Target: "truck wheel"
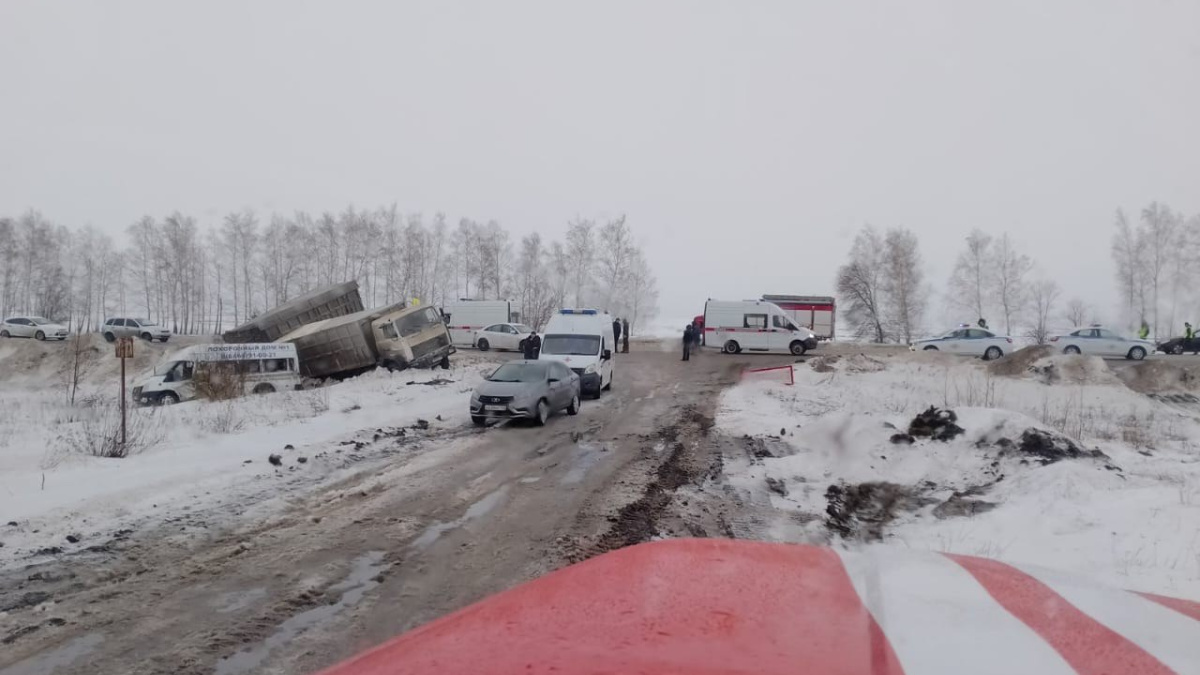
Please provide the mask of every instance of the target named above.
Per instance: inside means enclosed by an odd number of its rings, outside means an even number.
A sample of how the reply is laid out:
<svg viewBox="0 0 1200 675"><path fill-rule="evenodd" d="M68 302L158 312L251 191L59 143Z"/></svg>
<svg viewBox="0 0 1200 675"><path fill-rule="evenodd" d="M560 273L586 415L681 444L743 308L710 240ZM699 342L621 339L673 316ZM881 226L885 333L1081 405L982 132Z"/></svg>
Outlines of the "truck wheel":
<svg viewBox="0 0 1200 675"><path fill-rule="evenodd" d="M110 343L115 342L116 338L114 334L110 332L106 332L103 336L106 341Z"/></svg>
<svg viewBox="0 0 1200 675"><path fill-rule="evenodd" d="M489 351L489 341L485 338L480 338L477 344L478 351Z"/></svg>
<svg viewBox="0 0 1200 675"><path fill-rule="evenodd" d="M799 356L803 355L806 351L806 347L802 341L796 340L791 343L789 347L790 353L793 355Z"/></svg>
<svg viewBox="0 0 1200 675"><path fill-rule="evenodd" d="M729 340L724 344L723 349L724 353L729 354L733 354L737 353L741 349L737 342L733 340Z"/></svg>
<svg viewBox="0 0 1200 675"><path fill-rule="evenodd" d="M602 387L603 390L611 391L613 384L613 380L615 376L615 373L611 375L609 379L608 384Z"/></svg>
<svg viewBox="0 0 1200 675"><path fill-rule="evenodd" d="M275 393L275 389L274 386L268 383L260 383L253 388L252 393L257 394L264 394Z"/></svg>
<svg viewBox="0 0 1200 675"><path fill-rule="evenodd" d="M179 403L179 398L177 394L168 391L161 394L158 399L159 405L173 405Z"/></svg>
<svg viewBox="0 0 1200 675"><path fill-rule="evenodd" d="M440 362L440 367L445 370L450 370L450 361L448 355L442 358Z"/></svg>
<svg viewBox="0 0 1200 675"><path fill-rule="evenodd" d="M486 426L487 418L483 416L472 415L471 418L472 421L475 426L481 427Z"/></svg>

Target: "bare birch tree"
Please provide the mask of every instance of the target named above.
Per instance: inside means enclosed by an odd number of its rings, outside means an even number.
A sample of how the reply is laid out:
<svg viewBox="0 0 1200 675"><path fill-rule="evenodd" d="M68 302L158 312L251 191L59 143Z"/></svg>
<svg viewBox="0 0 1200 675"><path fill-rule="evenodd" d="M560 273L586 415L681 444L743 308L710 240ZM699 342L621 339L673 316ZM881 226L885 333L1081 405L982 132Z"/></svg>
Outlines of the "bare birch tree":
<svg viewBox="0 0 1200 675"><path fill-rule="evenodd" d="M837 270L836 290L848 307L847 316L858 337L870 336L874 342L882 343L889 337L884 312L883 298L885 250L883 239L873 227L866 226L858 233L852 245L848 261Z"/></svg>
<svg viewBox="0 0 1200 675"><path fill-rule="evenodd" d="M919 329L924 316L927 294L917 238L911 231L903 228L892 228L887 231L883 241L883 278L881 283L884 299L884 312L897 338L910 343Z"/></svg>
<svg viewBox="0 0 1200 675"><path fill-rule="evenodd" d="M1060 291L1057 283L1050 279L1037 279L1029 285L1029 293L1030 307L1033 312L1033 322L1027 335L1039 345L1047 343L1050 333L1050 320L1059 296Z"/></svg>
<svg viewBox="0 0 1200 675"><path fill-rule="evenodd" d="M1018 319L1025 307L1028 299L1027 277L1033 266L1032 259L1017 250L1009 235L1005 232L993 245L992 279L995 285L994 297L998 300L1003 314L1006 335L1012 335L1013 321Z"/></svg>
<svg viewBox="0 0 1200 675"><path fill-rule="evenodd" d="M1090 307L1082 300L1078 298L1073 298L1067 303L1065 318L1072 327L1084 326L1091 311Z"/></svg>

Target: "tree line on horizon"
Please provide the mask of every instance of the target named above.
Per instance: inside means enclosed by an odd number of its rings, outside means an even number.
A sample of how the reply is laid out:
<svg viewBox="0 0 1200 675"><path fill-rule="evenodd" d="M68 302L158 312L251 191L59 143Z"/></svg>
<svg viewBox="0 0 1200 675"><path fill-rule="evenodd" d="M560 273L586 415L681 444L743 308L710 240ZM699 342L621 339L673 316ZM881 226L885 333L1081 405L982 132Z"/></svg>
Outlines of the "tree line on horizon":
<svg viewBox="0 0 1200 675"><path fill-rule="evenodd" d="M148 215L127 226L123 237L115 238L91 226L71 227L54 223L33 209L17 217L0 217L0 315L38 315L69 323L73 330L95 331L107 316L145 316L184 334L218 334L307 291L350 280L357 280L365 307L378 307L409 299L436 305L462 298L512 300L526 323L543 324L556 307L599 305L637 324L652 319L657 310L657 281L624 215L605 222L577 218L568 223L561 239L544 237L537 232L516 238L498 222L462 219L453 227L440 212L428 220L421 213L402 214L395 205L371 210L349 207L340 212L259 215L247 210L227 214L219 223L201 224L192 216L176 212L159 219Z"/></svg>
<svg viewBox="0 0 1200 675"><path fill-rule="evenodd" d="M1191 320L1184 309L1196 296L1191 287L1200 274L1200 215L1188 217L1154 201L1141 210L1138 224L1133 226L1122 208L1116 211L1111 252L1120 299L1117 324L1132 332L1145 322L1151 335L1161 339L1182 330L1182 321ZM1063 303L1061 289L1007 233L996 236L977 229L967 234L946 287L945 304L974 318L986 318L993 330L1012 336L1026 337L1041 345L1047 341L1056 320L1075 326L1098 320L1098 310L1076 297ZM899 226L882 231L868 224L855 235L846 262L837 270L836 287L846 321L855 336L877 342L908 343L926 333L929 303L934 293L927 280L916 234Z"/></svg>

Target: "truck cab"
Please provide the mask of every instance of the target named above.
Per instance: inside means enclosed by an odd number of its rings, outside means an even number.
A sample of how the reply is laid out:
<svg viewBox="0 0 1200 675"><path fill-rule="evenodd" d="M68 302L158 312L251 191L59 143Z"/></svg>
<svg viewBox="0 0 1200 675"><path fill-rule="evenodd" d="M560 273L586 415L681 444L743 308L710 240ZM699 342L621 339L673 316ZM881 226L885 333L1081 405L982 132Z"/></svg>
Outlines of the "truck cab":
<svg viewBox="0 0 1200 675"><path fill-rule="evenodd" d="M379 364L392 370L400 370L412 367L430 367L439 365L443 368L449 369L449 355L456 352L450 333L439 311L431 306L417 306L402 309L385 314L372 322L372 326Z"/></svg>
<svg viewBox="0 0 1200 675"><path fill-rule="evenodd" d="M539 360L559 361L580 376L581 389L584 394L599 399L603 390L611 389L614 373L612 331L612 316L594 309L562 309L551 317L542 336Z"/></svg>

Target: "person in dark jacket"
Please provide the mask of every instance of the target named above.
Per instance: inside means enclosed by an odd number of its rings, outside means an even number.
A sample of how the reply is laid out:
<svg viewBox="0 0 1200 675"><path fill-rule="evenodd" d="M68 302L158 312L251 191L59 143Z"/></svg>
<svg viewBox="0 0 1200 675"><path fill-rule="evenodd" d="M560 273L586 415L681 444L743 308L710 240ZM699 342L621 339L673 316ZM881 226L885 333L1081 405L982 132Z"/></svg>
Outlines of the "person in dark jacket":
<svg viewBox="0 0 1200 675"><path fill-rule="evenodd" d="M535 333L531 333L523 342L524 358L528 360L537 360L540 354L541 340L540 336Z"/></svg>
<svg viewBox="0 0 1200 675"><path fill-rule="evenodd" d="M985 319L981 317L977 323L978 327L983 329L988 330L988 325Z"/></svg>
<svg viewBox="0 0 1200 675"><path fill-rule="evenodd" d="M614 318L612 325L614 339L613 343L615 351L620 343L620 339L622 331L622 325L620 319Z"/></svg>
<svg viewBox="0 0 1200 675"><path fill-rule="evenodd" d="M622 353L629 353L629 341L630 331L628 319L622 319L622 335L623 339L622 348Z"/></svg>
<svg viewBox="0 0 1200 675"><path fill-rule="evenodd" d="M686 361L690 360L690 354L694 339L694 332L692 324L688 324L685 328L683 336L683 353L682 360Z"/></svg>

